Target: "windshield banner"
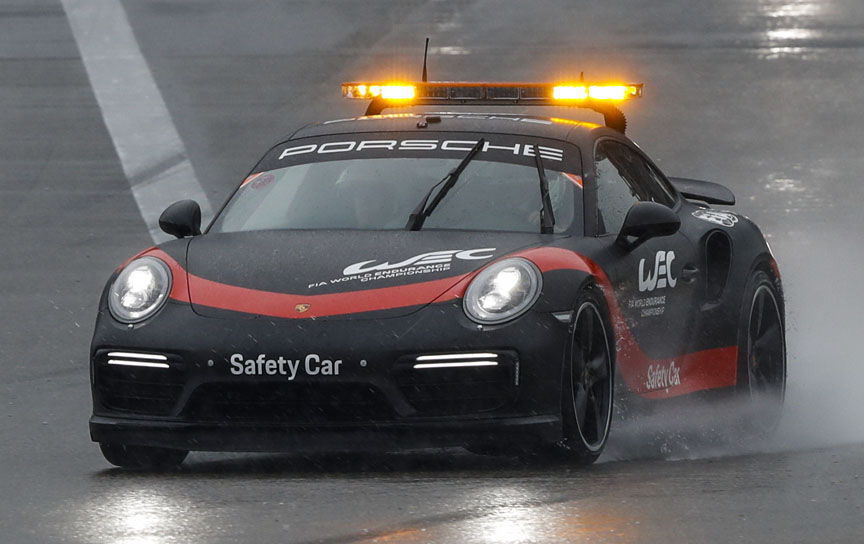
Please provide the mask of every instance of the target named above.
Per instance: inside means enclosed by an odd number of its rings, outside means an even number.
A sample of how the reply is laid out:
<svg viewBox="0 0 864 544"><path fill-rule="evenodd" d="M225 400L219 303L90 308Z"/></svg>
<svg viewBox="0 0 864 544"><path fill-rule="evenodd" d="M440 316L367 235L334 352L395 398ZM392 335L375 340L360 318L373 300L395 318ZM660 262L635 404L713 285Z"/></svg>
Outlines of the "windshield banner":
<svg viewBox="0 0 864 544"><path fill-rule="evenodd" d="M405 132L392 133L363 133L298 139L283 143L273 148L257 167L256 172L276 169L299 164L339 160L373 158L461 158L483 137L485 141L476 160L511 163L534 167L535 155L538 151L547 168L581 175L581 162L578 149L573 145L562 141L535 137L498 134L444 133L424 132L407 138Z"/></svg>

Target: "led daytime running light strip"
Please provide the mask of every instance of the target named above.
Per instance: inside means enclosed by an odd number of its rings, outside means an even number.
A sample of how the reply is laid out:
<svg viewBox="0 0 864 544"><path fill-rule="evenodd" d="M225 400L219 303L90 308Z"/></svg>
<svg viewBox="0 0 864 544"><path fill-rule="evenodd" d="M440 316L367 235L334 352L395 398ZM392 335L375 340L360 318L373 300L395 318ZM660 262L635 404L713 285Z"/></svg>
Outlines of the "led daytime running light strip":
<svg viewBox="0 0 864 544"><path fill-rule="evenodd" d="M498 362L487 359L497 359L498 355L493 353L458 353L456 354L426 355L416 357L416 361L440 361L438 362L432 362L416 363L412 368L417 369L452 368L471 367L498 366Z"/></svg>
<svg viewBox="0 0 864 544"><path fill-rule="evenodd" d="M469 359L494 359L498 357L498 355L493 353L468 353L460 354L427 355L415 357L417 361L430 361L451 360L456 359L460 360Z"/></svg>
<svg viewBox="0 0 864 544"><path fill-rule="evenodd" d="M137 367L156 368L164 368L166 369L171 367L166 363L148 362L140 361L136 361L116 360L112 359L108 361L108 365L129 366Z"/></svg>
<svg viewBox="0 0 864 544"><path fill-rule="evenodd" d="M163 355L155 354L136 353L126 352L109 352L107 357L117 357L132 358L153 360L162 361L167 361L167 357Z"/></svg>
<svg viewBox="0 0 864 544"><path fill-rule="evenodd" d="M166 369L171 367L167 363L167 357L163 355L155 354L136 353L126 352L108 352L108 365L141 367L150 368L162 368ZM133 360L135 359L143 359L141 360ZM112 358L117 357L117 359Z"/></svg>
<svg viewBox="0 0 864 544"><path fill-rule="evenodd" d="M494 361L472 361L466 362L461 362L427 363L419 363L414 365L414 369L450 368L465 367L475 367L498 366L498 362Z"/></svg>

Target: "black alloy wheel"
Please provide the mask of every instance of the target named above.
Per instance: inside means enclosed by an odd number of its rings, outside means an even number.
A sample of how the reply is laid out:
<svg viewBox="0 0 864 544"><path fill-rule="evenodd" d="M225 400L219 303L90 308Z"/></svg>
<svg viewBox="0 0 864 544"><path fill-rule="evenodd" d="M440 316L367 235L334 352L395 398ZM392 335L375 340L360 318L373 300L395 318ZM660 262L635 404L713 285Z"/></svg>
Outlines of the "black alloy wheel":
<svg viewBox="0 0 864 544"><path fill-rule="evenodd" d="M613 387L614 383L613 362L609 332L601 309L602 304L597 297L587 294L578 304L573 323L569 367L565 373L564 394L562 399L565 436L561 445L573 460L581 464L592 464L601 453L607 441L611 424L613 405Z"/></svg>

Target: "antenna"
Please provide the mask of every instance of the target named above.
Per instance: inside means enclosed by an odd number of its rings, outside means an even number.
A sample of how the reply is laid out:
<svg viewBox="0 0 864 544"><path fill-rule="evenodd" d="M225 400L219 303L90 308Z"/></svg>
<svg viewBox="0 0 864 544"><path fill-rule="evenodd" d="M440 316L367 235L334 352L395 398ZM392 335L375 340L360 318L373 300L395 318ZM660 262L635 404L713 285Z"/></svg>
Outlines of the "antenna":
<svg viewBox="0 0 864 544"><path fill-rule="evenodd" d="M430 39L427 36L425 43L424 55L422 75L422 82L427 82L427 62L428 48Z"/></svg>

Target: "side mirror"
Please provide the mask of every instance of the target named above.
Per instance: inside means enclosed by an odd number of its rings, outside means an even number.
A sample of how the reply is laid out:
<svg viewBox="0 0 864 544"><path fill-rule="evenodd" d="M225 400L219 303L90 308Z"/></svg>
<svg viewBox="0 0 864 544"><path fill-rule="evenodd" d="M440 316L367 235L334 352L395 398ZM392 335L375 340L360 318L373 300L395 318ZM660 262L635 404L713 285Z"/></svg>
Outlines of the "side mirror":
<svg viewBox="0 0 864 544"><path fill-rule="evenodd" d="M201 234L200 226L201 224L201 210L199 204L193 200L182 200L171 205L160 215L159 222L160 228L165 232L179 239L188 236L195 236Z"/></svg>
<svg viewBox="0 0 864 544"><path fill-rule="evenodd" d="M616 242L629 250L635 247L649 238L672 235L680 229L680 218L669 208L661 204L653 202L636 202L631 207L626 216ZM630 242L629 237L634 237L636 241Z"/></svg>

